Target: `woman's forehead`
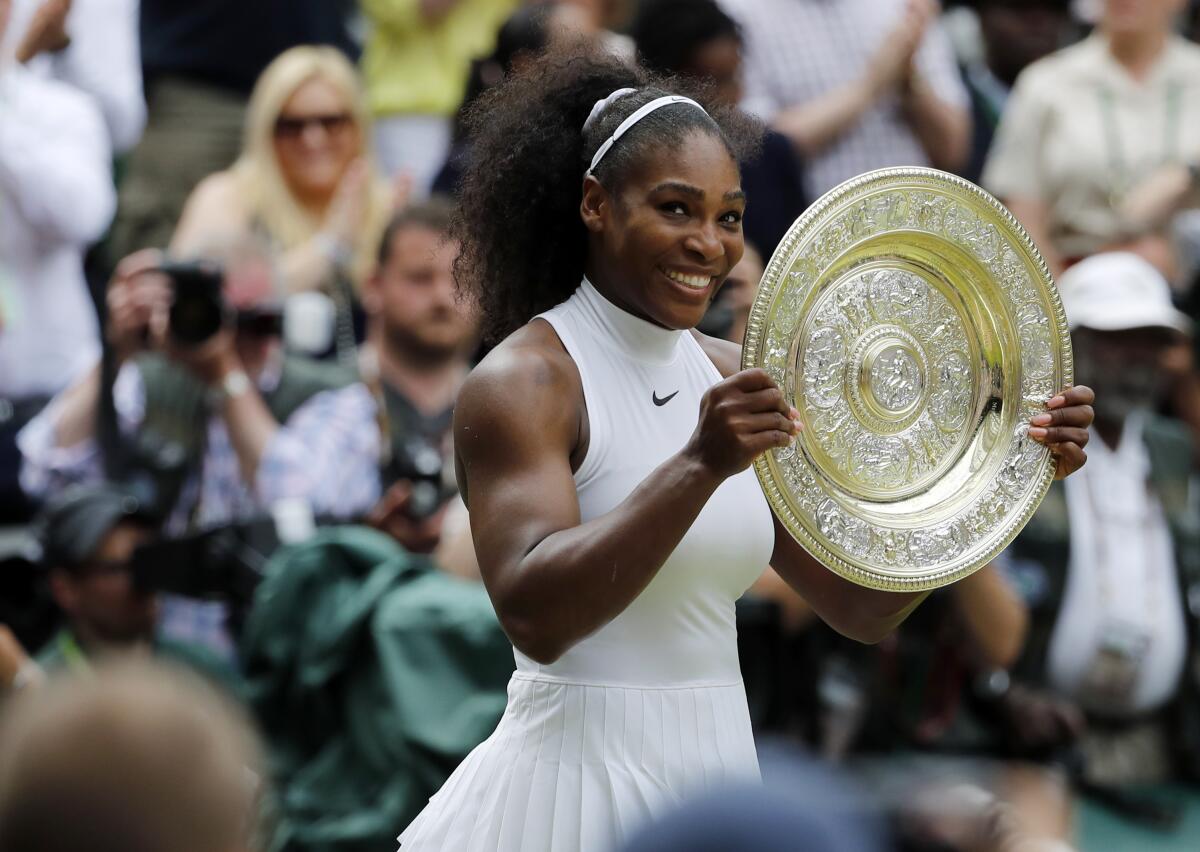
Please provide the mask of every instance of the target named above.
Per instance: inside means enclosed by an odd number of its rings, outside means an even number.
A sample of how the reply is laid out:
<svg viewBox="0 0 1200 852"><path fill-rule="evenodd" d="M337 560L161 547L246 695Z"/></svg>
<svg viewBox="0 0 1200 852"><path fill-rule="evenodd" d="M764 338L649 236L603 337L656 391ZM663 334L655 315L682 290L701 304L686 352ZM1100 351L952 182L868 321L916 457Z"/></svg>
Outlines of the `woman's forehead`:
<svg viewBox="0 0 1200 852"><path fill-rule="evenodd" d="M306 80L297 87L285 101L284 109L311 111L325 109L335 110L345 108L345 99L339 88L332 81L320 76L313 76Z"/></svg>
<svg viewBox="0 0 1200 852"><path fill-rule="evenodd" d="M738 166L725 144L717 135L700 130L686 134L678 143L666 142L648 147L633 165L630 178L648 192L660 184L688 184L719 196L740 189L740 175Z"/></svg>

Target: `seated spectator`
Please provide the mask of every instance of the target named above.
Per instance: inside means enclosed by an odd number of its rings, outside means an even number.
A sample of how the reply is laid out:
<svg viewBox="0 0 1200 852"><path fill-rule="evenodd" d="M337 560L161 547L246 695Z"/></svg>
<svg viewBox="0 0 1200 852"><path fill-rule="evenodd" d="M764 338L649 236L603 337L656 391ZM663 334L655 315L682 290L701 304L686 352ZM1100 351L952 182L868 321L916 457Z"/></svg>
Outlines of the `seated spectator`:
<svg viewBox="0 0 1200 852"><path fill-rule="evenodd" d="M742 71L743 38L737 24L712 0L647 0L639 6L631 28L640 59L646 67L660 74L676 75L709 81L722 103L735 105L743 98ZM802 165L797 151L782 133L768 131L756 156L740 165L742 183L748 202L743 228L747 240L769 258L788 229L808 205L803 183Z"/></svg>
<svg viewBox="0 0 1200 852"><path fill-rule="evenodd" d="M726 0L722 4L741 25L745 41L746 83L745 107L790 139L805 158L808 196L815 199L841 182L866 171L891 166L933 166L956 173L966 165L970 134L969 105L949 42L937 19L937 3L929 0Z"/></svg>
<svg viewBox="0 0 1200 852"><path fill-rule="evenodd" d="M15 58L36 74L62 81L93 97L105 118L113 151L119 155L129 151L138 141L144 128L146 116L138 42L138 9L136 0L14 0L13 22L6 40L15 45Z"/></svg>
<svg viewBox="0 0 1200 852"><path fill-rule="evenodd" d="M1175 264L1164 230L1135 219L1124 209L1128 195L1163 164L1200 160L1200 48L1174 34L1172 28L1184 0L1154 0L1133 4L1119 0L1105 0L1098 29L1087 39L1034 63L1020 75L1001 121L982 177L983 185L1003 200L1031 234L1055 274L1079 259L1101 251L1122 248L1140 253L1169 276Z"/></svg>
<svg viewBox="0 0 1200 852"><path fill-rule="evenodd" d="M272 60L289 48L300 45L331 45L353 58L358 53L348 25L357 5L353 0L208 0L182 3L177 0L137 0L143 82L148 118L143 136L129 158L120 189L120 202L111 237L110 256L114 261L145 247L166 248L187 199L202 178L229 167L235 161L242 138L246 101L259 76Z"/></svg>
<svg viewBox="0 0 1200 852"><path fill-rule="evenodd" d="M220 659L201 648L157 634L157 595L143 584L149 579L133 577L134 553L154 537L155 521L129 492L110 485L72 487L49 502L39 520L42 561L54 599L66 620L62 630L35 656L39 666L48 676L60 672L84 672L108 658L146 651L189 667L224 686L233 687L233 673Z"/></svg>
<svg viewBox="0 0 1200 852"><path fill-rule="evenodd" d="M368 314L368 342L361 355L364 380L375 390L387 427L388 459L382 476L386 492L369 517L371 523L393 536L410 552L429 553L438 545L449 500L454 496L451 437L454 401L470 367L469 359L478 341L478 322L473 308L457 301L452 266L460 248L450 232L453 209L448 202L436 198L398 213L386 229L377 268L364 290L364 305Z"/></svg>
<svg viewBox="0 0 1200 852"><path fill-rule="evenodd" d="M1129 253L1098 254L1070 269L1058 282L1073 334L1077 380L1096 387L1095 424L1087 468L1074 481L1055 485L1009 552L1009 573L1032 606L1030 641L1017 670L1017 680L1052 691L1081 710L1088 726L1079 742L1084 779L1093 784L1121 785L1200 777L1200 757L1181 723L1194 711L1197 618L1188 605L1196 595L1195 569L1200 562L1200 536L1195 515L1195 469L1189 435L1184 425L1152 414L1165 380L1160 361L1175 338L1191 331L1191 321L1171 307L1166 281L1147 261ZM1069 745L1074 725L1051 725L1041 733L1043 747Z"/></svg>
<svg viewBox="0 0 1200 852"><path fill-rule="evenodd" d="M92 100L66 84L36 75L0 52L0 521L19 520L31 511L17 485L18 458L14 443L16 432L55 394L88 369L100 353L96 318L83 273L83 255L89 245L100 238L109 224L115 204L108 132ZM12 0L0 0L0 44L4 44Z"/></svg>
<svg viewBox="0 0 1200 852"><path fill-rule="evenodd" d="M364 0L361 7L372 28L362 60L381 164L388 176L410 175L416 198L425 198L449 152L454 117L464 94L472 59L486 56L493 48L499 26L518 4L516 0Z"/></svg>
<svg viewBox="0 0 1200 852"><path fill-rule="evenodd" d="M963 66L963 79L971 98L973 131L969 161L962 175L978 184L997 127L1017 77L1026 67L1059 48L1068 30L1070 0L974 0L982 43L982 55Z"/></svg>
<svg viewBox="0 0 1200 852"><path fill-rule="evenodd" d="M257 790L262 764L255 736L242 713L185 673L142 662L100 669L95 677L63 678L19 695L0 722L0 847L7 852L248 852L259 847L252 836L261 825Z"/></svg>
<svg viewBox="0 0 1200 852"><path fill-rule="evenodd" d="M248 249L231 253L223 272L211 266L227 309L225 322L203 341L189 343L178 325L185 318L172 312L173 289L199 285L182 273L163 274L159 253L149 250L123 260L108 290L108 335L119 370L112 393L121 433L146 445L158 441L158 456L180 459L172 468L177 480L160 489L158 508L168 515L167 532L178 533L229 523L267 512L280 501L301 500L316 514L352 518L371 507L378 495L379 438L370 391L333 368L283 355L279 341L280 318L268 259ZM61 395L18 436L25 457L24 482L34 494L53 494L71 482L100 481L104 450L95 422L101 407L101 370L99 365Z"/></svg>
<svg viewBox="0 0 1200 852"><path fill-rule="evenodd" d="M334 48L296 47L279 56L264 71L251 95L242 151L233 167L205 178L190 196L171 242L172 253L190 256L207 245L255 233L279 253L279 272L286 293L323 289L339 296L337 284L346 279L357 288L370 271L391 203L388 192L376 175L371 154L368 118L354 67Z"/></svg>

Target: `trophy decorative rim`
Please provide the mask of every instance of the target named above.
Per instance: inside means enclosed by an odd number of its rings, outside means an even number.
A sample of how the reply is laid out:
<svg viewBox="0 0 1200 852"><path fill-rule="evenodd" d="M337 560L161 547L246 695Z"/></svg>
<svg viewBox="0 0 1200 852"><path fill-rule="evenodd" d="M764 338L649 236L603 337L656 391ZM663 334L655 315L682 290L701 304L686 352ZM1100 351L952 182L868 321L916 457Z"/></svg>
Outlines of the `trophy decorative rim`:
<svg viewBox="0 0 1200 852"><path fill-rule="evenodd" d="M794 222L770 259L749 312L741 368L763 367L802 411L814 398L798 385L799 359L812 346L804 331L820 328L812 317L845 281L861 287L872 273L907 276L927 289L932 300L975 299L997 331L988 347L972 337L989 337L969 322L972 315L955 301L948 316L963 316L973 404L984 403L965 424L977 421L919 483L880 489L845 466L856 464L852 447L833 462L807 427L793 446L760 454L753 467L774 514L798 543L830 570L857 584L884 590L921 591L948 585L990 563L1026 525L1050 488L1056 466L1052 454L1025 434L1029 414L1074 380L1067 317L1046 263L1026 231L998 200L966 179L930 168L902 167L868 172L831 189ZM909 329L898 323L894 330L873 315L874 326L858 340L844 370L844 393L856 429L879 441L912 428L913 411L926 402L937 373ZM964 210L972 238L986 232L997 255L986 263L972 253L979 245L947 235L939 217L937 231L916 224L907 209L902 227L870 227L857 236L845 224L868 200L899 198L904 192L927 199L945 199L938 216ZM919 565L887 561L892 534L908 553L951 553L955 541L966 541L960 552ZM888 357L884 368L916 379L881 385L899 391L882 401L872 398L870 371ZM831 503L835 524L854 524L855 535L839 539L822 531L817 515ZM1050 352L1048 375L1034 379L1024 365L1025 351ZM999 497L1000 486L991 481L1002 467L1019 490L1006 504ZM949 252L980 274L969 274L925 255ZM952 499L952 476L975 489L970 500ZM975 504L986 500L999 514L982 523ZM822 239L835 245L823 263L812 260ZM922 501L933 507L923 515L899 508ZM800 494L790 474L818 484ZM1025 347L1019 335L1029 328L1035 329L1035 346ZM778 329L781 316L797 325L791 335ZM1012 276L991 275L1002 257ZM792 299L791 313L774 309L782 297ZM1029 308L1028 323L1018 329L1015 314ZM938 547L925 547L925 539L945 534ZM942 428L939 439L956 440L953 431ZM972 361L992 366L990 371L972 370ZM1022 296L1035 299L1025 303L1012 297L1023 286ZM1030 388L1046 392L1042 399L1027 395ZM941 486L946 490L938 503L931 495ZM809 270L796 285L796 268ZM1003 374L998 390L991 385L996 374Z"/></svg>

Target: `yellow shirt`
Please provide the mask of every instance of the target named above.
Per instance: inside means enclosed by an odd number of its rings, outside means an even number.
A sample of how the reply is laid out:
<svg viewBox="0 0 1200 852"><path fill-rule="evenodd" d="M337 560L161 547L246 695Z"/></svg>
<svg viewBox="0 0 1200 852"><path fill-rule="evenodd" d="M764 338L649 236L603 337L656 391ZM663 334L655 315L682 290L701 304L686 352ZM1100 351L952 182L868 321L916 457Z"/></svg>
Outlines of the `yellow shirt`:
<svg viewBox="0 0 1200 852"><path fill-rule="evenodd" d="M1107 244L1135 235L1133 223L1124 221L1118 209L1125 194L1165 162L1191 163L1200 159L1200 47L1173 36L1145 80L1137 81L1111 56L1105 37L1095 35L1033 64L1022 73L1006 106L981 180L984 186L1002 199L1020 198L1042 201L1048 209L1051 240L1064 257L1087 256Z"/></svg>
<svg viewBox="0 0 1200 852"><path fill-rule="evenodd" d="M371 109L378 118L401 114L450 116L456 111L463 97L471 60L491 52L499 28L518 4L518 0L461 0L440 20L430 24L421 13L418 0L362 0L362 9L372 25L362 61Z"/></svg>

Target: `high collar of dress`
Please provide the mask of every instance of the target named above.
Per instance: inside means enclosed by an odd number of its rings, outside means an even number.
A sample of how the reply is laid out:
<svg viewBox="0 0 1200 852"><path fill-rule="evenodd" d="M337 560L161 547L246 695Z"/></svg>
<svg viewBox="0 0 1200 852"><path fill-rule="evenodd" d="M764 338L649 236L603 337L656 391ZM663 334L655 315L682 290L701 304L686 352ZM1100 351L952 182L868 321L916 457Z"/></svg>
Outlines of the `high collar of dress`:
<svg viewBox="0 0 1200 852"><path fill-rule="evenodd" d="M633 315L614 304L601 294L585 276L576 294L584 310L600 329L612 336L619 348L627 354L641 361L657 364L670 364L676 359L679 342L685 331L666 329Z"/></svg>

